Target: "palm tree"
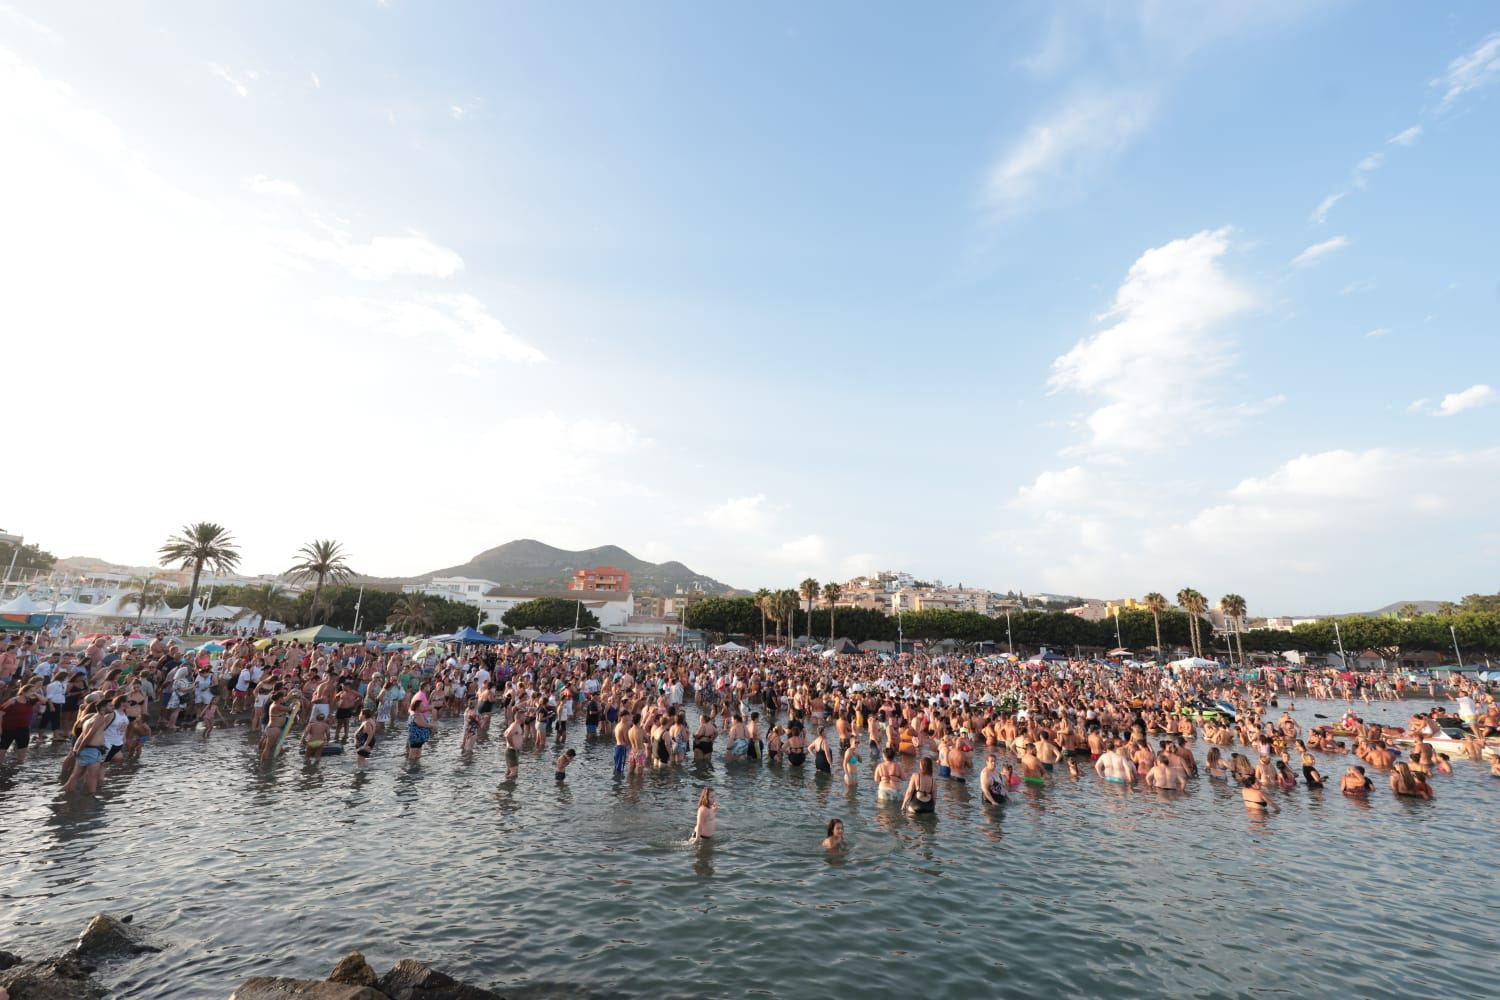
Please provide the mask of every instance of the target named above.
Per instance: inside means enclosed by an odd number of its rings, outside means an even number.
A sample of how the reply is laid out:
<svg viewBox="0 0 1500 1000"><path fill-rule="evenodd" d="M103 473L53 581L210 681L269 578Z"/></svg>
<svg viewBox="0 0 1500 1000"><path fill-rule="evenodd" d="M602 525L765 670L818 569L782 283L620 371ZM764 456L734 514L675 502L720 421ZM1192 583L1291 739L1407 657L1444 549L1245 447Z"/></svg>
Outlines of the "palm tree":
<svg viewBox="0 0 1500 1000"><path fill-rule="evenodd" d="M354 573L347 564L340 543L330 540L316 540L303 546L297 551L302 560L286 572L295 583L312 578L316 580L311 606L312 615L316 617L325 580L330 579L338 583L346 580Z"/></svg>
<svg viewBox="0 0 1500 1000"><path fill-rule="evenodd" d="M1415 619L1418 614L1418 608L1416 604L1411 602L1407 602L1402 604L1398 610L1398 617L1402 620L1409 621Z"/></svg>
<svg viewBox="0 0 1500 1000"><path fill-rule="evenodd" d="M807 604L809 638L811 638L811 621L813 607L820 593L819 584L816 579L810 577L803 580L798 588L802 600Z"/></svg>
<svg viewBox="0 0 1500 1000"><path fill-rule="evenodd" d="M767 622L771 593L767 588L762 587L753 594L753 606L760 611L762 623L762 646L766 645Z"/></svg>
<svg viewBox="0 0 1500 1000"><path fill-rule="evenodd" d="M1232 621L1240 666L1244 668L1244 658L1242 640L1240 633L1240 623L1247 611L1247 602L1242 596L1230 593L1222 597L1219 603L1219 610Z"/></svg>
<svg viewBox="0 0 1500 1000"><path fill-rule="evenodd" d="M419 594L407 594L398 600L392 608L387 620L386 626L388 630L410 632L419 634L429 632L433 626L434 620L433 610L425 595Z"/></svg>
<svg viewBox="0 0 1500 1000"><path fill-rule="evenodd" d="M273 582L248 588L242 591L239 601L246 608L247 612L260 618L262 631L266 622L282 612L288 602L285 591Z"/></svg>
<svg viewBox="0 0 1500 1000"><path fill-rule="evenodd" d="M836 633L834 625L835 605L841 596L842 590L840 585L832 581L823 586L822 595L823 599L828 605L830 613L830 644L835 639Z"/></svg>
<svg viewBox="0 0 1500 1000"><path fill-rule="evenodd" d="M787 622L788 648L793 648L795 643L795 616L799 603L798 591L791 589L785 589L780 592L780 610Z"/></svg>
<svg viewBox="0 0 1500 1000"><path fill-rule="evenodd" d="M135 604L138 610L135 626L139 630L146 608L165 597L166 587L164 583L149 575L132 577L126 583L126 592L122 595L121 608L126 604Z"/></svg>
<svg viewBox="0 0 1500 1000"><path fill-rule="evenodd" d="M1159 662L1165 662L1161 659L1163 655L1160 625L1160 614L1170 606L1164 595L1157 592L1150 592L1142 599L1142 606L1152 614L1155 628L1156 651Z"/></svg>
<svg viewBox="0 0 1500 1000"><path fill-rule="evenodd" d="M1177 593L1177 602L1189 616L1190 640L1194 657L1201 657L1201 644L1200 637L1201 615L1206 611L1207 605L1206 598L1199 592L1191 588L1184 588Z"/></svg>
<svg viewBox="0 0 1500 1000"><path fill-rule="evenodd" d="M159 548L160 566L177 565L184 570L192 568L193 574L184 620L184 631L190 626L203 569L206 565L216 574L229 574L238 566L240 556L237 548L227 529L211 522L200 522L185 526L181 534L172 536Z"/></svg>

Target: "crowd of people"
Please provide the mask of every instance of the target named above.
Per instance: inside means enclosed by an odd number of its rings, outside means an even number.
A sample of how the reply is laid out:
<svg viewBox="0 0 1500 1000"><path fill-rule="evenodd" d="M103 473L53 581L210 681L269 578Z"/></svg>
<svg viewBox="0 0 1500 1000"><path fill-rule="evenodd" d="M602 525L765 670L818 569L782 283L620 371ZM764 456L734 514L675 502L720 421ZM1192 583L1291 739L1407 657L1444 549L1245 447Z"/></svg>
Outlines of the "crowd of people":
<svg viewBox="0 0 1500 1000"><path fill-rule="evenodd" d="M206 740L228 725L247 724L266 767L289 754L316 768L327 754L349 752L360 769L389 741L409 762L417 762L446 719L457 725L461 754L494 740L504 758L504 780L516 780L525 748L555 750L554 778L564 783L577 752L564 746L571 729L614 744L613 773L620 778L717 758L807 767L853 786L872 779L877 799L918 814L934 811L937 782L977 782L983 804L1001 807L1018 786L1093 773L1104 781L1174 792L1200 776L1237 784L1248 809L1274 812L1278 792L1325 787L1327 760L1347 760L1336 784L1345 795L1364 797L1375 787L1367 772L1387 773L1394 795L1431 799L1434 776L1452 770L1452 761L1426 741L1462 724L1464 754L1482 762L1500 731L1500 702L1482 685L1461 680L1443 695L1466 707L1460 720L1439 705L1393 728L1361 721L1352 706L1395 684L1390 677L1329 671L1238 673L1227 667L1186 669L1073 661L1034 665L996 656L822 656L811 653L695 651L673 646L605 646L561 652L525 645L428 646L415 652L374 643L317 647L248 636L226 640L223 649L188 648L165 635L133 643L101 635L79 648L43 637L0 636L0 758L22 763L34 742L66 744L61 781L66 793L97 793L107 769L120 761L145 761L156 734L187 730ZM1351 706L1342 719L1306 731L1279 702L1299 697L1339 698ZM695 839L712 839L717 799L705 788L694 829ZM829 842L842 843L842 832L829 825Z"/></svg>

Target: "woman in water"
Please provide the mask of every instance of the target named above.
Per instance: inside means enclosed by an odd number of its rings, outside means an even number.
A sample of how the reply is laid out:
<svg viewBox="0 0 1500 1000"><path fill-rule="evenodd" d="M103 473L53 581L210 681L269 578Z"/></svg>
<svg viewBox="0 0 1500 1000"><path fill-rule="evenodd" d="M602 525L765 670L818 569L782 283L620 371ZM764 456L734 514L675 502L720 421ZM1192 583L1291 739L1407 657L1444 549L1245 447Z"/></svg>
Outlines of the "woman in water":
<svg viewBox="0 0 1500 1000"><path fill-rule="evenodd" d="M807 756L807 744L802 732L800 725L794 725L786 742L787 759L789 764L799 766L805 764Z"/></svg>
<svg viewBox="0 0 1500 1000"><path fill-rule="evenodd" d="M920 761L919 768L910 778L902 805L904 809L914 814L926 814L935 812L935 782L931 757L923 756Z"/></svg>
<svg viewBox="0 0 1500 1000"><path fill-rule="evenodd" d="M897 753L895 747L887 747L884 752L884 760L876 766L874 776L877 783L877 801L895 801L900 798L899 786L903 776L897 759Z"/></svg>
<svg viewBox="0 0 1500 1000"><path fill-rule="evenodd" d="M816 772L831 774L831 759L829 745L823 730L818 728L814 739L808 746L808 750L812 754Z"/></svg>
<svg viewBox="0 0 1500 1000"><path fill-rule="evenodd" d="M717 802L715 794L711 787L705 787L700 794L698 802L695 824L691 838L694 843L712 839L716 830L716 816Z"/></svg>
<svg viewBox="0 0 1500 1000"><path fill-rule="evenodd" d="M1297 779L1285 760L1279 759L1275 761L1278 786L1284 789L1290 789L1295 787L1297 783Z"/></svg>
<svg viewBox="0 0 1500 1000"><path fill-rule="evenodd" d="M1352 764L1341 778L1340 787L1342 794L1359 797L1366 797L1373 788L1373 783L1366 774L1362 766Z"/></svg>
<svg viewBox="0 0 1500 1000"><path fill-rule="evenodd" d="M1008 790L1005 781L998 770L996 754L991 753L986 756L986 766L981 770L980 783L983 801L987 804L998 806L1004 805L1008 796Z"/></svg>
<svg viewBox="0 0 1500 1000"><path fill-rule="evenodd" d="M852 787L856 785L858 780L858 767L862 762L857 752L857 744L851 740L846 742L842 763L844 778L848 786Z"/></svg>
<svg viewBox="0 0 1500 1000"><path fill-rule="evenodd" d="M1322 788L1325 782L1315 765L1315 760L1312 754L1304 750L1301 755L1301 762L1304 779L1309 789Z"/></svg>
<svg viewBox="0 0 1500 1000"><path fill-rule="evenodd" d="M1255 779L1251 778L1242 779L1242 798L1247 809L1254 813L1258 814L1266 811L1279 812L1279 808L1258 788Z"/></svg>
<svg viewBox="0 0 1500 1000"><path fill-rule="evenodd" d="M826 838L822 842L823 849L830 851L840 851L846 848L844 837L844 825L842 821L836 818L829 821Z"/></svg>
<svg viewBox="0 0 1500 1000"><path fill-rule="evenodd" d="M1414 773L1406 762L1397 762L1393 767L1390 783L1393 793L1398 796L1429 799L1433 796L1431 789L1424 780L1419 782Z"/></svg>
<svg viewBox="0 0 1500 1000"><path fill-rule="evenodd" d="M1224 780L1228 777L1229 769L1223 760L1220 748L1212 745L1208 750L1205 765L1205 771L1210 779Z"/></svg>

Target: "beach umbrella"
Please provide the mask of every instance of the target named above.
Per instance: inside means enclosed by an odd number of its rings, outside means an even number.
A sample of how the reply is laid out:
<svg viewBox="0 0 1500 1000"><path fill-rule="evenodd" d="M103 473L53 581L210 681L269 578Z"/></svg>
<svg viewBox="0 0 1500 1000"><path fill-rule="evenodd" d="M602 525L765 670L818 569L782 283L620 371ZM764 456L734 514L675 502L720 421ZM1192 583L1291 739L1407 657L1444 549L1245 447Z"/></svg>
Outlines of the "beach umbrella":
<svg viewBox="0 0 1500 1000"><path fill-rule="evenodd" d="M134 636L127 640L129 646L138 648L146 646L150 643L146 638L138 636Z"/></svg>
<svg viewBox="0 0 1500 1000"><path fill-rule="evenodd" d="M408 650L414 647L408 642L394 642L386 645L384 648L388 650Z"/></svg>
<svg viewBox="0 0 1500 1000"><path fill-rule="evenodd" d="M226 648L222 643L215 641L210 641L203 644L198 648L203 651L214 652L221 652Z"/></svg>
<svg viewBox="0 0 1500 1000"><path fill-rule="evenodd" d="M263 650L273 644L273 640L269 638L263 638L258 640L254 644L255 648Z"/></svg>

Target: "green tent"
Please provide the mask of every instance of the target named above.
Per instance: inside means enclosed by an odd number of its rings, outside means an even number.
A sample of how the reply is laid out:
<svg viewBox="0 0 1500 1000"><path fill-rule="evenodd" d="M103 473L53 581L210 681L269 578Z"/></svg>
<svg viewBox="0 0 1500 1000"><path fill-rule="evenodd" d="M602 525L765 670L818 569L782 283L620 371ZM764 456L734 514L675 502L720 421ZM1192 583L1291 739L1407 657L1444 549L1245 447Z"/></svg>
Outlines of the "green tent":
<svg viewBox="0 0 1500 1000"><path fill-rule="evenodd" d="M9 631L21 631L32 632L39 631L45 627L42 623L33 623L6 618L0 618L0 632Z"/></svg>
<svg viewBox="0 0 1500 1000"><path fill-rule="evenodd" d="M275 637L279 641L295 641L307 644L338 643L362 643L366 640L363 634L344 631L327 625L320 625L292 632L282 633Z"/></svg>

